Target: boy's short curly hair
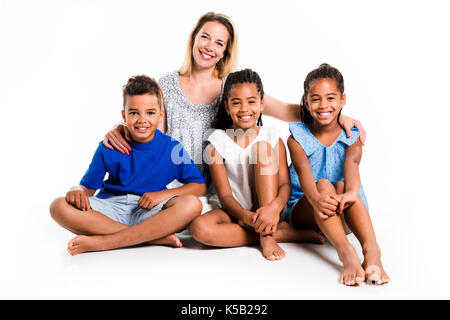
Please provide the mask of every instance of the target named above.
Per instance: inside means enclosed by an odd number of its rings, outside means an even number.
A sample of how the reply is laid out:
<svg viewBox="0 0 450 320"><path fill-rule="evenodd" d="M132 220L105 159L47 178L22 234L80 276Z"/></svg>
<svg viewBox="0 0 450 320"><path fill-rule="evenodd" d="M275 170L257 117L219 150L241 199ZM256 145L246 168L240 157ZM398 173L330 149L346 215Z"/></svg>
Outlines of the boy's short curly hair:
<svg viewBox="0 0 450 320"><path fill-rule="evenodd" d="M163 102L162 92L160 87L156 80L152 78L145 75L137 75L129 78L127 83L123 87L123 105L125 109L127 95L128 96L147 94L152 94L156 95L161 110Z"/></svg>

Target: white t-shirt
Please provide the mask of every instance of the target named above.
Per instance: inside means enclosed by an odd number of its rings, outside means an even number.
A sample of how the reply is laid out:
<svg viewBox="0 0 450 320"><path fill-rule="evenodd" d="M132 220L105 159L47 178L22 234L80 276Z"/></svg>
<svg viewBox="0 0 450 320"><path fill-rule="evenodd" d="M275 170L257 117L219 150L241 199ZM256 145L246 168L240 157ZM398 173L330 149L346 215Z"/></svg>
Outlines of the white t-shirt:
<svg viewBox="0 0 450 320"><path fill-rule="evenodd" d="M256 159L252 151L252 146L258 142L265 141L269 143L273 149L277 144L280 137L279 131L275 128L266 126L261 126L259 132L255 139L245 148L234 142L232 136L228 135L224 130L217 129L207 139L218 153L222 156L233 196L245 210L254 210L252 198L252 189L251 184L254 177L252 164L256 164ZM221 206L218 195L215 194L208 199L210 203L213 207L220 208Z"/></svg>

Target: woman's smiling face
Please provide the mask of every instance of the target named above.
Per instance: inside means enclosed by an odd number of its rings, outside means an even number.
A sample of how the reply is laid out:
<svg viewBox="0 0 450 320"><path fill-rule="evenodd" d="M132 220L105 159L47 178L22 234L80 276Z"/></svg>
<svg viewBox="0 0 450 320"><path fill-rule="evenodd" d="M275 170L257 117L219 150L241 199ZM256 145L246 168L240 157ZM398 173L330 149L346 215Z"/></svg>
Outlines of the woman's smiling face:
<svg viewBox="0 0 450 320"><path fill-rule="evenodd" d="M206 68L214 67L220 60L224 56L229 38L229 34L227 28L219 22L213 21L208 21L202 26L195 37L192 49L192 53L195 64L199 67Z"/></svg>

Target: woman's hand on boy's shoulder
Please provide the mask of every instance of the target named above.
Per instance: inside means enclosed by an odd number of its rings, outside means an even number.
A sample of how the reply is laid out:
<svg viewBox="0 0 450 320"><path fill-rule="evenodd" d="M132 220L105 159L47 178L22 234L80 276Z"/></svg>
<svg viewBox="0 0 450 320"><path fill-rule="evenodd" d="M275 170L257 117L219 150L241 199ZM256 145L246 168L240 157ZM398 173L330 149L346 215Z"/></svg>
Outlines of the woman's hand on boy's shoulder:
<svg viewBox="0 0 450 320"><path fill-rule="evenodd" d="M67 192L66 197L66 201L82 211L86 211L90 210L89 194L88 196L86 187L80 186L74 186Z"/></svg>
<svg viewBox="0 0 450 320"><path fill-rule="evenodd" d="M128 154L131 150L130 146L125 139L130 140L129 133L128 129L124 123L118 123L106 134L103 143L105 147L112 150L116 149L123 154Z"/></svg>

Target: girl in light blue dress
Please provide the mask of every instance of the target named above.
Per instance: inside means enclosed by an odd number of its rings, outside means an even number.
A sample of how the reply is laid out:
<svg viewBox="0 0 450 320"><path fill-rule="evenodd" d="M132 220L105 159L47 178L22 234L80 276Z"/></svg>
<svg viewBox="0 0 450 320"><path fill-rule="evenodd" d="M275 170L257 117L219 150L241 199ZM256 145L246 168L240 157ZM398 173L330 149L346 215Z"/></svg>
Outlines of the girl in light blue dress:
<svg viewBox="0 0 450 320"><path fill-rule="evenodd" d="M303 123L290 123L291 136L287 140L292 162L289 169L292 187L292 193L287 205L287 219L295 229L314 228L321 231L336 249L340 260L343 264L339 282L346 285L357 285L365 280L373 284L386 284L390 279L384 270L381 261L381 254L369 214L367 200L360 182L359 165L362 155L362 146L359 140L359 130L354 128L352 136L348 138L339 123L341 111L345 104L344 83L342 75L337 69L327 64L323 64L308 74L304 82L304 93L302 99L300 116ZM352 231L361 244L365 261L361 264L355 249L347 239L346 234Z"/></svg>

